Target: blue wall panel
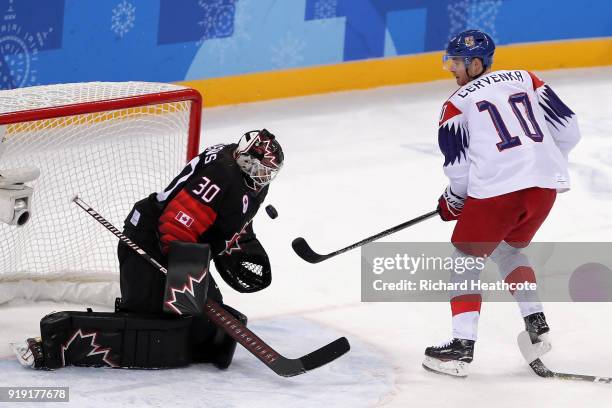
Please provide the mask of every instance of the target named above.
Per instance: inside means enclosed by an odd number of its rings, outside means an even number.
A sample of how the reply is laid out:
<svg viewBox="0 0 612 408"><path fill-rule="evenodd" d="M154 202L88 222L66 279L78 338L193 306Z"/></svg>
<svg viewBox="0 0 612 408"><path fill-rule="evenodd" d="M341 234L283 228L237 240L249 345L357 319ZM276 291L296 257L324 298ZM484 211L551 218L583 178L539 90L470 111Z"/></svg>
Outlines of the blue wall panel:
<svg viewBox="0 0 612 408"><path fill-rule="evenodd" d="M52 83L100 80L142 80L166 82L214 77L411 54L441 50L452 34L467 28L480 28L490 33L498 44L612 36L612 0L592 0L579 3L556 0L186 0L0 0L0 89Z"/></svg>

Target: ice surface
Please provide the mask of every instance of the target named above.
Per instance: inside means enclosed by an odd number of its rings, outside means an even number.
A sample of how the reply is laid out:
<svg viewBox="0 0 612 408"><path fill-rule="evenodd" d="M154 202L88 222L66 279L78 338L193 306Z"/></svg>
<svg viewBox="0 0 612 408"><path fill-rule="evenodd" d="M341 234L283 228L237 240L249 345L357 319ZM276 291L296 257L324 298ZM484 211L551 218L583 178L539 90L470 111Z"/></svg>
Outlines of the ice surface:
<svg viewBox="0 0 612 408"><path fill-rule="evenodd" d="M1 362L0 384L70 384L76 406L108 406L131 400L137 406L227 407L231 406L420 407L539 407L612 406L612 385L569 382L537 378L524 364L515 339L523 324L516 306L511 303L484 303L471 375L464 381L428 373L420 367L424 347L445 341L450 334L450 307L443 303L360 303L360 259L358 249L316 265L306 264L291 251L290 240L303 235L316 251L327 253L433 209L445 183L436 137L437 122L441 105L455 88L451 81L350 92L205 110L203 144L235 141L244 131L265 127L277 135L284 148L286 162L267 199L280 213L273 221L262 211L253 224L269 254L274 272L273 286L258 294L239 295L220 282L227 303L246 313L261 336L289 357L300 355L344 334L354 346L349 355L320 370L290 380L278 378L241 350L229 371L220 373L209 367L195 366L185 370L142 372L119 370L69 369L50 373L31 373L10 360ZM551 215L534 239L538 241L611 241L612 221L609 215L612 196L612 67L538 73L578 115L584 139L570 156L573 190L559 196ZM544 360L554 370L605 376L612 376L612 349L610 345L612 303L552 303L544 305L552 331L553 351ZM63 309L62 305L0 307L0 339L30 334L43 312ZM432 219L389 237L387 241L448 241L454 224ZM290 327L298 332L298 339L288 338L282 332ZM7 355L7 348L0 348L0 355Z"/></svg>
<svg viewBox="0 0 612 408"><path fill-rule="evenodd" d="M189 407L242 407L247 406L255 408L279 407L348 406L371 406L379 402L379 397L389 392L393 385L393 372L381 354L371 346L357 340L352 345L353 353L329 365L302 376L288 379L278 376L245 350L239 347L236 352L234 364L227 370L221 371L209 364L193 365L183 369L153 370L103 369L71 367L51 372L29 370L18 365L15 360L0 360L1 384L13 386L28 384L35 386L70 386L70 406L81 407L135 407L158 406ZM283 317L272 319L265 319L253 324L251 328L284 355L291 358L298 357L339 337L339 333L303 318Z"/></svg>

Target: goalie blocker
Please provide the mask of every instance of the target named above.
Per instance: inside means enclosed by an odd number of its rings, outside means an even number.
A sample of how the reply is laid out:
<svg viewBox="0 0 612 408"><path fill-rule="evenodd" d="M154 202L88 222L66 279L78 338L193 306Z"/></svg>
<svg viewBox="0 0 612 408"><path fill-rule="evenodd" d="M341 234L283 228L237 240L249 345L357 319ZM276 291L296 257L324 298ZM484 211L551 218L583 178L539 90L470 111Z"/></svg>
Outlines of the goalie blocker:
<svg viewBox="0 0 612 408"><path fill-rule="evenodd" d="M210 277L208 270L210 250L208 245L176 242L171 246L163 309L170 314L128 312L120 310L120 298L116 303L117 312L113 313L66 311L49 314L41 320L41 338L27 340L25 344L12 346L21 364L35 368L57 369L69 365L99 367L146 368L165 368L185 366L191 363L211 363L220 368L227 368L231 363L237 343L224 331L216 326L202 313L207 299ZM221 304L223 308L245 325L248 319L234 308Z"/></svg>

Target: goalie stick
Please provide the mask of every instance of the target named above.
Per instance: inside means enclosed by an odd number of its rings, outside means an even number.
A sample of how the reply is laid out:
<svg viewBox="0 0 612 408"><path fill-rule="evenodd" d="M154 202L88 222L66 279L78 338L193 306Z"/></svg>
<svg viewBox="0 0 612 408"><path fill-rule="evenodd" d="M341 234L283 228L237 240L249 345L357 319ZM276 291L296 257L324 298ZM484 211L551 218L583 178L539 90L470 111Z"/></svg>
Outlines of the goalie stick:
<svg viewBox="0 0 612 408"><path fill-rule="evenodd" d="M383 231L346 247L330 253L322 255L313 251L305 239L300 236L292 241L292 247L298 256L310 263L318 263L330 258L364 245L391 234L421 222L438 214L438 210L435 210Z"/></svg>
<svg viewBox="0 0 612 408"><path fill-rule="evenodd" d="M299 375L327 364L341 356L350 350L350 344L346 338L342 337L300 358L290 359L281 355L268 345L216 302L208 298L205 305L205 314L219 327L277 374L284 377L290 377ZM77 196L72 199L76 204L117 237L154 266L161 272L167 275L167 270L158 262L122 233L101 215Z"/></svg>

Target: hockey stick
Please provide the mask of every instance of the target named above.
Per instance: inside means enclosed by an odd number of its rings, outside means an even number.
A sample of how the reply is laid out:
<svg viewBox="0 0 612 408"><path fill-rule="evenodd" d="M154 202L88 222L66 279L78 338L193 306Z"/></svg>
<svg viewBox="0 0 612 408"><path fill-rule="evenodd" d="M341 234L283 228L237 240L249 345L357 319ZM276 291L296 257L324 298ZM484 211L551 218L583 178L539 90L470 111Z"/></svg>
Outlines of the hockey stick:
<svg viewBox="0 0 612 408"><path fill-rule="evenodd" d="M541 377L548 378L555 378L565 380L574 380L591 382L598 383L603 383L612 384L612 377L600 377L588 375L575 374L561 373L552 371L546 367L542 361L539 358L528 364L536 374Z"/></svg>
<svg viewBox="0 0 612 408"><path fill-rule="evenodd" d="M205 313L214 323L276 373L281 376L288 377L299 375L329 363L349 351L350 347L348 340L342 337L306 355L296 359L290 359L281 355L268 345L216 302L208 299L205 305ZM77 196L72 199L76 204L117 237L154 266L161 272L167 275L168 270L122 233L101 215Z"/></svg>
<svg viewBox="0 0 612 408"><path fill-rule="evenodd" d="M314 252L304 238L300 237L297 238L292 241L292 246L297 255L309 263L318 263L330 258L364 245L391 234L421 222L438 214L438 210L435 210L403 223L383 231L358 242L336 251L324 255Z"/></svg>
<svg viewBox="0 0 612 408"><path fill-rule="evenodd" d="M612 384L612 377L598 377L589 375L573 374L555 372L547 368L541 360L540 358L542 354L535 351L529 335L526 331L521 331L516 339L521 352L526 361L534 372L537 375L544 378L555 378L565 380L572 380Z"/></svg>

